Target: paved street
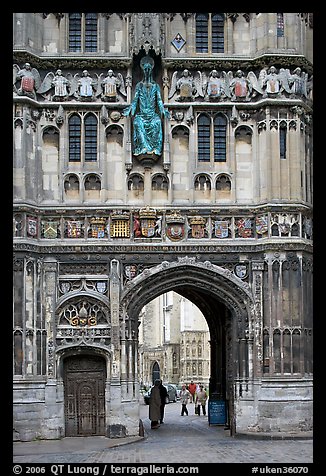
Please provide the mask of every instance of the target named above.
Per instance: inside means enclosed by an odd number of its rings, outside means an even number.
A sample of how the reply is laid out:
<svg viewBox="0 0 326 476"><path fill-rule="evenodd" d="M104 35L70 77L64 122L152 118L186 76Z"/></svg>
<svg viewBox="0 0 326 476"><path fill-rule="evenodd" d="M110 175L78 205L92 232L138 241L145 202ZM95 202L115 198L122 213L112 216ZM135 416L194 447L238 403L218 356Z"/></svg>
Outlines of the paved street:
<svg viewBox="0 0 326 476"><path fill-rule="evenodd" d="M177 402L166 405L165 423L155 430L150 430L150 422L148 418L148 406L141 404L141 417L144 423L145 437L111 440L104 437L68 438L52 441L14 442L13 447L13 463L145 463L251 463L313 463L313 443L308 434L306 438L294 439L261 439L243 436L234 438L229 436L229 432L222 427L213 425L209 426L207 417L194 415L193 406L189 405L189 416L180 416L181 403Z"/></svg>

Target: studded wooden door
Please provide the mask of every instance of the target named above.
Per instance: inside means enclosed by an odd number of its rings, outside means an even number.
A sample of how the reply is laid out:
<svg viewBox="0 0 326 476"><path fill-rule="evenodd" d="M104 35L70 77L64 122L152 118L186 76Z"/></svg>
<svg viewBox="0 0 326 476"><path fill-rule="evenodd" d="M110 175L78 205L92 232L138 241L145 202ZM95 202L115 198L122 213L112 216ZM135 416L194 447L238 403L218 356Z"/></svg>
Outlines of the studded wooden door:
<svg viewBox="0 0 326 476"><path fill-rule="evenodd" d="M64 366L64 381L65 403L65 423L66 427L65 432L66 436L84 436L105 435L105 360L99 357L87 355L83 355L66 358Z"/></svg>

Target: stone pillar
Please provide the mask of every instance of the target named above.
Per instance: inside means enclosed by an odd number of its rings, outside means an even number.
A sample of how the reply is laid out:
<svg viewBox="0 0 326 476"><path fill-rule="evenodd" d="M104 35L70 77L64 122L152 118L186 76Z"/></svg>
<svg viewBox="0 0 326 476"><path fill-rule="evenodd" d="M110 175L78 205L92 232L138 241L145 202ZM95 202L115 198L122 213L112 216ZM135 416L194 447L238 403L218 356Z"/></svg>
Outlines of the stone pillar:
<svg viewBox="0 0 326 476"><path fill-rule="evenodd" d="M111 260L110 273L110 297L111 324L112 334L111 341L112 347L111 378L111 385L109 390L110 394L110 410L109 423L107 427L106 436L111 438L124 437L126 436L126 427L122 424L121 411L121 370L121 359L120 326L119 315L120 291L119 262L115 259Z"/></svg>
<svg viewBox="0 0 326 476"><path fill-rule="evenodd" d="M253 323L253 327L252 331L253 335L253 348L251 354L253 358L253 365L254 377L259 378L262 376L263 370L263 279L264 261L252 261L252 287L254 299L254 315L255 319Z"/></svg>
<svg viewBox="0 0 326 476"><path fill-rule="evenodd" d="M47 333L47 381L45 387L45 403L42 418L44 425L42 429L42 437L49 439L56 439L64 436L64 411L63 402L57 402L57 395L56 365L55 352L56 317L55 313L56 303L56 286L58 271L57 261L51 257L47 257L44 261L43 269L44 275L44 299L45 307L44 314Z"/></svg>

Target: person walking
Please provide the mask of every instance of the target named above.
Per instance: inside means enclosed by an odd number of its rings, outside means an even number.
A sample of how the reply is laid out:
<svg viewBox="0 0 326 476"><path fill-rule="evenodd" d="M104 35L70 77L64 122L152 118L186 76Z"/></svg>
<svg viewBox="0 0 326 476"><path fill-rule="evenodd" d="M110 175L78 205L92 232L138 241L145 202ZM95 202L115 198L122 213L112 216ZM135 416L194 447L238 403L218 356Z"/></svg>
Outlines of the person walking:
<svg viewBox="0 0 326 476"><path fill-rule="evenodd" d="M160 409L160 422L161 424L164 423L164 415L165 407L167 400L168 396L168 392L165 386L163 385L162 380L160 380L160 384L159 386L161 402Z"/></svg>
<svg viewBox="0 0 326 476"><path fill-rule="evenodd" d="M149 418L151 421L151 429L155 429L160 427L159 421L161 416L161 399L159 386L161 382L160 379L156 379L154 383L154 385L151 389L151 391L149 401Z"/></svg>
<svg viewBox="0 0 326 476"><path fill-rule="evenodd" d="M193 380L192 379L189 385L188 384L188 389L191 395L191 399L190 401L194 403L195 403L195 399L196 387L197 387Z"/></svg>
<svg viewBox="0 0 326 476"><path fill-rule="evenodd" d="M202 409L202 412L205 417L206 413L206 408L207 394L203 386L204 385L200 385L199 390L196 394L196 400L195 404L197 408L196 412L199 417L200 415L200 409Z"/></svg>
<svg viewBox="0 0 326 476"><path fill-rule="evenodd" d="M191 399L191 393L186 389L186 385L184 384L183 383L182 388L180 394L180 401L182 406L181 409L181 416L184 416L185 413L188 417L188 413L187 404L188 404L190 399Z"/></svg>

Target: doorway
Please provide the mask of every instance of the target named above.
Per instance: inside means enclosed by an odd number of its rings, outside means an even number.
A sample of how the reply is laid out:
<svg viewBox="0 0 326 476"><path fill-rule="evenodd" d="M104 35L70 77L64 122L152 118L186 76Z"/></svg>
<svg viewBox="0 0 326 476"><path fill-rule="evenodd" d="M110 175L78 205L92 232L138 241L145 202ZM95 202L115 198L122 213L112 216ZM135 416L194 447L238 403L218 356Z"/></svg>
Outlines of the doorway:
<svg viewBox="0 0 326 476"><path fill-rule="evenodd" d="M104 358L92 355L76 355L68 357L64 360L65 429L66 436L105 436L105 382L106 376Z"/></svg>

